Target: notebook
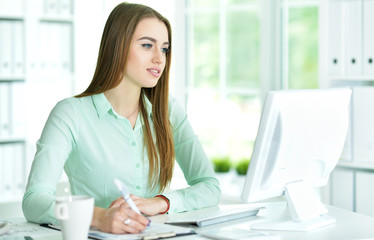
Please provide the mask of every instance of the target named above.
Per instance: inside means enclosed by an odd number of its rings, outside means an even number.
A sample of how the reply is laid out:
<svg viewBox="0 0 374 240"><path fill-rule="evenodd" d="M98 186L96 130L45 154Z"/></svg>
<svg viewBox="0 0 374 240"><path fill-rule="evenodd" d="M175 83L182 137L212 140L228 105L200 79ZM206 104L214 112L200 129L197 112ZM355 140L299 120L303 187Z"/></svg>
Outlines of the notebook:
<svg viewBox="0 0 374 240"><path fill-rule="evenodd" d="M257 214L261 208L262 209L265 207L239 207L227 209L213 208L205 209L183 213L177 214L170 214L167 221L165 221L166 224L181 225L195 225L201 227L224 222L236 220L242 218L258 215Z"/></svg>
<svg viewBox="0 0 374 240"><path fill-rule="evenodd" d="M152 222L143 232L135 234L113 234L100 231L94 228L90 228L88 235L89 239L104 240L112 240L119 239L117 240L138 239L146 240L151 239L161 239L173 237L183 236L196 234L194 230L189 228L169 225ZM61 231L60 230L60 226L51 224L42 224L41 226Z"/></svg>

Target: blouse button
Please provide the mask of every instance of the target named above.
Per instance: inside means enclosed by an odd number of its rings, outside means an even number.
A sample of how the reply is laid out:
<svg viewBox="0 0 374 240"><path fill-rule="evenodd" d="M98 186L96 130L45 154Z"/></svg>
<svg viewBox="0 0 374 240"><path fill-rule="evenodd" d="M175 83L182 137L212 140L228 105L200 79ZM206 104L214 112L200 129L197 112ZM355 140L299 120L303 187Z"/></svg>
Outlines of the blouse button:
<svg viewBox="0 0 374 240"><path fill-rule="evenodd" d="M136 142L134 140L131 144L132 146L136 146Z"/></svg>
<svg viewBox="0 0 374 240"><path fill-rule="evenodd" d="M140 166L140 163L137 163L136 166L138 168L140 168L141 164Z"/></svg>
<svg viewBox="0 0 374 240"><path fill-rule="evenodd" d="M141 188L141 186L137 185L136 188L138 190L142 189Z"/></svg>

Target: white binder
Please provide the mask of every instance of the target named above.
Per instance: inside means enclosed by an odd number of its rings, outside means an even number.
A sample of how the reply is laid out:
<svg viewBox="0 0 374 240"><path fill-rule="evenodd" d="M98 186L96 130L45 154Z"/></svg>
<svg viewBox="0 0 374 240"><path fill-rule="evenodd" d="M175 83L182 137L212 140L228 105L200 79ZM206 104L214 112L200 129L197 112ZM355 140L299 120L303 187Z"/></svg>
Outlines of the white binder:
<svg viewBox="0 0 374 240"><path fill-rule="evenodd" d="M353 134L353 158L355 162L360 161L370 161L374 162L374 87L363 86L361 87L353 87L352 92L352 98Z"/></svg>
<svg viewBox="0 0 374 240"><path fill-rule="evenodd" d="M6 137L4 137L5 133L4 135L2 127L3 126L3 122L5 122L5 115L3 113L4 110L2 109L3 103L3 98L6 96L3 96L3 91L6 91L2 89L4 88L3 87L4 83L0 82L0 140Z"/></svg>
<svg viewBox="0 0 374 240"><path fill-rule="evenodd" d="M342 149L341 160L346 161L353 161L353 150L352 152L353 146L353 140L352 142L353 135L352 130L353 132L353 125L352 108L352 100L350 105L349 112L350 110L349 120L349 124L347 132L347 135L343 150Z"/></svg>
<svg viewBox="0 0 374 240"><path fill-rule="evenodd" d="M5 161L5 155L4 148L5 144L0 144L0 191L1 193L5 193Z"/></svg>
<svg viewBox="0 0 374 240"><path fill-rule="evenodd" d="M59 48L60 40L61 42L59 31L59 23L45 22L40 23L40 61L41 73L45 75L50 76L50 74L54 73L56 77L58 66L58 59L60 58L59 53L60 49Z"/></svg>
<svg viewBox="0 0 374 240"><path fill-rule="evenodd" d="M343 43L344 49L344 57L345 72L346 76L358 76L362 74L362 11L362 1L342 1L343 18L344 20L343 25L345 30L344 32L343 39L345 42Z"/></svg>
<svg viewBox="0 0 374 240"><path fill-rule="evenodd" d="M336 168L332 173L331 177L331 181L330 179L332 185L331 190L331 204L334 206L353 211L354 209L354 175L353 171L344 169Z"/></svg>
<svg viewBox="0 0 374 240"><path fill-rule="evenodd" d="M12 168L13 173L13 177L12 194L16 196L20 196L24 192L25 182L26 171L25 170L24 149L24 144L22 143L18 143L14 144L11 144L11 155L13 163L13 170Z"/></svg>
<svg viewBox="0 0 374 240"><path fill-rule="evenodd" d="M367 215L374 216L374 176L372 173L356 171L356 176L356 212L359 213Z"/></svg>
<svg viewBox="0 0 374 240"><path fill-rule="evenodd" d="M3 188L4 192L2 194L5 198L7 197L11 197L14 186L13 173L14 169L12 155L12 145L10 144L2 144L1 147L1 151L0 155L2 159L2 166L4 176L3 177L4 182L3 183Z"/></svg>
<svg viewBox="0 0 374 240"><path fill-rule="evenodd" d="M13 26L13 34L12 38L13 46L12 51L13 49L13 65L12 63L13 69L13 75L14 77L23 78L24 70L24 41L23 26L23 22L19 21L14 21Z"/></svg>
<svg viewBox="0 0 374 240"><path fill-rule="evenodd" d="M342 4L340 1L329 1L328 16L328 72L329 76L341 76L343 73L342 44Z"/></svg>
<svg viewBox="0 0 374 240"><path fill-rule="evenodd" d="M0 33L1 31L0 38L0 77L7 78L11 76L12 74L12 61L13 63L12 56L12 22L10 21L5 20L1 20L0 23Z"/></svg>
<svg viewBox="0 0 374 240"><path fill-rule="evenodd" d="M60 14L64 16L70 16L72 13L72 5L71 0L60 0L59 2L59 6Z"/></svg>
<svg viewBox="0 0 374 240"><path fill-rule="evenodd" d="M49 46L49 51L50 69L48 69L54 73L60 73L61 65L61 42L65 40L61 35L61 26L65 24L63 23L50 23L48 24L49 32L48 30Z"/></svg>
<svg viewBox="0 0 374 240"><path fill-rule="evenodd" d="M56 16L58 13L58 4L59 6L58 0L44 0L44 14L50 16Z"/></svg>
<svg viewBox="0 0 374 240"><path fill-rule="evenodd" d="M11 134L11 118L10 114L11 110L10 105L11 107L10 98L10 87L9 83L0 83L0 138L3 139L9 138Z"/></svg>
<svg viewBox="0 0 374 240"><path fill-rule="evenodd" d="M374 76L374 33L373 29L374 23L374 1L372 0L367 0L362 3L364 4L363 9L364 13L363 14L363 25L364 23L363 32L363 72L365 76Z"/></svg>
<svg viewBox="0 0 374 240"><path fill-rule="evenodd" d="M70 24L61 24L61 26L59 26L60 30L60 44L59 48L60 52L60 60L59 58L60 72L66 74L67 74L71 73L72 55L71 49L72 41L72 29Z"/></svg>
<svg viewBox="0 0 374 240"><path fill-rule="evenodd" d="M12 126L11 133L14 138L21 138L26 135L26 122L24 104L25 104L25 100L27 100L26 91L26 87L24 83L22 82L13 82L10 90L11 92L11 102L12 106L11 111Z"/></svg>

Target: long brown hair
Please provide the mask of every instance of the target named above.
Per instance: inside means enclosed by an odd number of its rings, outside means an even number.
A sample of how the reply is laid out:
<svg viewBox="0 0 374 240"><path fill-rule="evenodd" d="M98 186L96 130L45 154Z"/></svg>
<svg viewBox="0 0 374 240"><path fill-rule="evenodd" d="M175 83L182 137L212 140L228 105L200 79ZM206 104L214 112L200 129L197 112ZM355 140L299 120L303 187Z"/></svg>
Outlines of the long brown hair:
<svg viewBox="0 0 374 240"><path fill-rule="evenodd" d="M169 21L152 8L140 4L126 3L121 3L115 7L109 16L104 29L101 41L96 68L92 81L86 90L75 97L80 97L89 96L102 93L119 85L123 77L129 51L130 44L136 27L141 20L145 18L156 18L163 22L166 26L168 31L168 40L170 44L169 51L166 55L166 61L165 68L156 86L152 88L143 88L140 95L139 104L143 123L144 141L149 160L149 170L148 185L154 190L159 183L161 193L169 186L173 173L175 154L171 126L169 119L168 99L169 93L169 75L171 60L171 27ZM153 140L152 133L143 97L147 97L152 104L152 118L156 140L156 145Z"/></svg>

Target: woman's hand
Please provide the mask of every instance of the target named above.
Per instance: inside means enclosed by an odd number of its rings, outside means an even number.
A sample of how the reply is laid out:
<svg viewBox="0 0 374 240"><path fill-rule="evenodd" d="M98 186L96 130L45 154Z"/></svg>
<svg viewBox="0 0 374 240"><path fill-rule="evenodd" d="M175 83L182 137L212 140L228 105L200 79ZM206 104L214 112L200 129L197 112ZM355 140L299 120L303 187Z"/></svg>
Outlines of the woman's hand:
<svg viewBox="0 0 374 240"><path fill-rule="evenodd" d="M106 232L118 234L131 233L138 233L144 230L149 223L149 220L145 217L135 212L127 206L123 205L119 206L113 206L107 209L96 207L94 208L94 212L92 221L91 226L95 227L101 231Z"/></svg>
<svg viewBox="0 0 374 240"><path fill-rule="evenodd" d="M150 198L148 199L144 198L134 195L131 194L130 196L140 211L140 212L145 214L149 216L152 216L166 211L168 207L168 203L163 198L159 197ZM129 209L129 207L127 203L124 199L123 197L118 198L112 202L109 208L113 207L124 206Z"/></svg>

